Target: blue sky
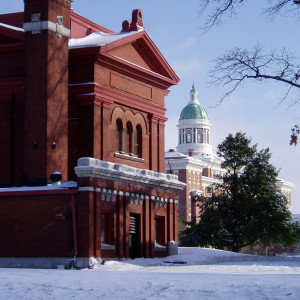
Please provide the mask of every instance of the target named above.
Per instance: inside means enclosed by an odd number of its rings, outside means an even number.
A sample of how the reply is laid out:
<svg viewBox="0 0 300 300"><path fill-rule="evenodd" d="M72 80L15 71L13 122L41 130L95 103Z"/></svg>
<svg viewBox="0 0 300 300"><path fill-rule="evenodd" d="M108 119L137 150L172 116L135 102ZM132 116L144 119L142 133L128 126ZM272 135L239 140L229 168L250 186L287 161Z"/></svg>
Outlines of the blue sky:
<svg viewBox="0 0 300 300"><path fill-rule="evenodd" d="M177 125L180 113L189 100L189 92L194 81L199 94L198 98L200 102L206 109L212 124L211 138L214 149L230 132L244 131L260 149L269 147L273 153L271 162L280 170L279 177L292 182L297 186L292 190L293 212L300 213L300 180L299 163L300 145L296 147L289 146L290 128L299 121L299 105L290 106L291 98L280 104L285 91L285 86L274 82L265 83L250 82L245 84L234 93L229 100L216 107L217 102L226 90L222 87L211 86L209 82L208 71L213 65L213 61L217 56L234 47L250 48L254 45L260 44L267 49L281 49L285 47L297 54L300 44L298 36L300 25L294 17L279 17L271 22L267 21L258 5L263 6L265 1L250 1L244 5L235 19L226 18L221 26L214 28L206 34L201 34L200 28L202 17L198 17L197 10L200 4L199 0L180 1L174 0L131 1L117 0L110 1L88 0L75 0L72 5L73 9L78 13L103 26L115 31L120 31L122 20L131 19L131 13L134 8L142 8L144 26L155 43L180 78L178 85L171 88L171 92L166 98L167 115L169 119L166 126L166 149L177 147ZM23 11L23 0L10 0L0 7L0 13Z"/></svg>

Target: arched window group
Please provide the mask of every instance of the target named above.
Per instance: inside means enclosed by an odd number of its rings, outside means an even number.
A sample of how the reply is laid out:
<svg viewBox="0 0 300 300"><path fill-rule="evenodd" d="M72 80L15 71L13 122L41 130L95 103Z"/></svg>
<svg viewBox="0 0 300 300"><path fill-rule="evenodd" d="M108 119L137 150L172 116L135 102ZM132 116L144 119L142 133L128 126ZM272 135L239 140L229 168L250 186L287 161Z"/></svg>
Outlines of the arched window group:
<svg viewBox="0 0 300 300"><path fill-rule="evenodd" d="M117 119L116 124L116 142L115 147L116 151L121 152L123 152L127 154L133 154L138 157L142 158L142 128L140 124L137 124L135 128L133 128L132 124L129 120L126 124L124 128L123 129L123 124L121 119Z"/></svg>

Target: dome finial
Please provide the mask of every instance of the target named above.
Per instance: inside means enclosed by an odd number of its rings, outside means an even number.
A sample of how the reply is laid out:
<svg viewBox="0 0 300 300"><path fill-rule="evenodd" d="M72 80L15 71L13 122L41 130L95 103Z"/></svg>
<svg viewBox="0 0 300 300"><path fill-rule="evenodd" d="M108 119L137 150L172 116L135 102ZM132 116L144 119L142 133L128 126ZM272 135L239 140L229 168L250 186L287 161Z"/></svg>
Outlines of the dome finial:
<svg viewBox="0 0 300 300"><path fill-rule="evenodd" d="M193 82L192 89L190 91L190 103L198 103L198 99L197 98L198 92L195 87L195 85Z"/></svg>
<svg viewBox="0 0 300 300"><path fill-rule="evenodd" d="M193 83L191 92L196 92L195 84Z"/></svg>

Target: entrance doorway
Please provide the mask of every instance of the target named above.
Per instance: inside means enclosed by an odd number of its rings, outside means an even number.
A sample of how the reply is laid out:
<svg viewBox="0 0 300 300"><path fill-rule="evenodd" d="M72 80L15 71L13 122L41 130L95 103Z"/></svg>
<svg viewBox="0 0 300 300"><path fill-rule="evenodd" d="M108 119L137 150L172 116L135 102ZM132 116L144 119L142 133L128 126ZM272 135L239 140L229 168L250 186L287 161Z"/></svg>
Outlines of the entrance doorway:
<svg viewBox="0 0 300 300"><path fill-rule="evenodd" d="M138 214L130 213L129 220L129 254L131 259L133 259L139 257L140 257L140 215Z"/></svg>

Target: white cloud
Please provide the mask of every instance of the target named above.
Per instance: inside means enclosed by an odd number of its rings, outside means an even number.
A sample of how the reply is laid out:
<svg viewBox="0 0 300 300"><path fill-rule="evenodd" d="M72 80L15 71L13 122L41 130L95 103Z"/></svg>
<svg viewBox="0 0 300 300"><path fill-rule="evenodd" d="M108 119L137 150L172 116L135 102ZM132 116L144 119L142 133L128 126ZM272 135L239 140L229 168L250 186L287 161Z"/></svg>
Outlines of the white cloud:
<svg viewBox="0 0 300 300"><path fill-rule="evenodd" d="M194 46L196 42L196 41L195 37L191 36L189 37L180 44L178 45L178 49L183 50L185 50Z"/></svg>
<svg viewBox="0 0 300 300"><path fill-rule="evenodd" d="M204 69L204 65L197 56L193 58L189 59L183 59L175 60L172 62L170 64L174 70L179 76L180 77L184 77L192 74L193 73L197 74L198 77L200 72L200 74L207 71L205 70Z"/></svg>

